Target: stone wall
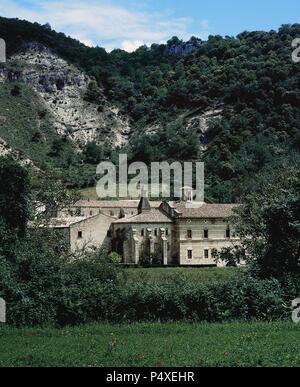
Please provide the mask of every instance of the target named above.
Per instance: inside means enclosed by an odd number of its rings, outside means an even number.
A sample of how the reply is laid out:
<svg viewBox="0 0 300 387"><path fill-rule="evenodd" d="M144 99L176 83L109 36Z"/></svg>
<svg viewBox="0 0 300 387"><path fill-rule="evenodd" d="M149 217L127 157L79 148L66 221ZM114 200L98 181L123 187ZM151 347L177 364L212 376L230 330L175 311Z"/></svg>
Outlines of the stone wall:
<svg viewBox="0 0 300 387"><path fill-rule="evenodd" d="M215 250L219 251L226 247L231 247L240 244L240 239L236 236L233 227L230 228L230 238L227 238L227 231L229 224L227 220L182 220L184 219L178 221L178 233L180 248L179 246L180 254L180 265L214 265L216 264L212 256L212 251ZM188 236L189 229L192 233L192 239ZM192 251L192 254L189 258L188 250ZM206 229L208 232L208 238L206 238L205 231ZM205 257L205 250L208 255Z"/></svg>
<svg viewBox="0 0 300 387"><path fill-rule="evenodd" d="M106 247L110 248L111 241L108 236L108 232L114 219L102 214L98 215L80 222L76 224L70 226L70 243L71 251L79 250L85 247Z"/></svg>
<svg viewBox="0 0 300 387"><path fill-rule="evenodd" d="M114 237L121 233L126 236L123 242L123 247L124 263L130 264L135 263L135 257L131 257L135 252L134 244L136 243L136 247L138 250L138 257L141 257L144 252L150 255L150 239L152 239L154 251L162 251L163 247L163 238L166 238L167 250L167 260L169 265L173 263L172 247L173 243L174 228L173 224L167 223L160 223L158 224L146 224L122 225L120 224L114 225ZM142 229L144 234L142 236ZM161 231L165 229L165 232ZM134 230L134 233L131 231Z"/></svg>

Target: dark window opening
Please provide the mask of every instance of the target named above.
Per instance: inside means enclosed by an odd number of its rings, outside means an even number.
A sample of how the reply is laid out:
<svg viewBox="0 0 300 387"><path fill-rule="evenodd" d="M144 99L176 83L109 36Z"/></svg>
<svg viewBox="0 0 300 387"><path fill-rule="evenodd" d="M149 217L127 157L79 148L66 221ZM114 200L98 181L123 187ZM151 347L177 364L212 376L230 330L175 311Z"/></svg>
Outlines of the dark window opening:
<svg viewBox="0 0 300 387"><path fill-rule="evenodd" d="M83 235L82 231L79 231L78 234L78 239L82 239Z"/></svg>
<svg viewBox="0 0 300 387"><path fill-rule="evenodd" d="M226 230L226 238L229 239L231 238L231 231L229 226Z"/></svg>
<svg viewBox="0 0 300 387"><path fill-rule="evenodd" d="M188 259L193 259L193 250L188 250Z"/></svg>
<svg viewBox="0 0 300 387"><path fill-rule="evenodd" d="M204 258L207 259L209 258L209 250L204 250Z"/></svg>
<svg viewBox="0 0 300 387"><path fill-rule="evenodd" d="M208 239L209 237L209 231L210 230L206 229L204 231L204 239Z"/></svg>
<svg viewBox="0 0 300 387"><path fill-rule="evenodd" d="M188 239L192 239L192 233L193 235L192 230L188 230L187 233L187 237Z"/></svg>

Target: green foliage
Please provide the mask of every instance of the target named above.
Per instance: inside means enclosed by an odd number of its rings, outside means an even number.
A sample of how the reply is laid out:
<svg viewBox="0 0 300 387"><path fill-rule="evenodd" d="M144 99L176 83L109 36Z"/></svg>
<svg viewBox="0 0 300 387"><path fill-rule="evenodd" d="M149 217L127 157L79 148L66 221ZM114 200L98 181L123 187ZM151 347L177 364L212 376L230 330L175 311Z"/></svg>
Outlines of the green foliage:
<svg viewBox="0 0 300 387"><path fill-rule="evenodd" d="M89 83L87 91L84 97L88 102L97 103L102 103L103 96L101 90L98 85L96 81L97 80L91 80L91 82Z"/></svg>
<svg viewBox="0 0 300 387"><path fill-rule="evenodd" d="M141 257L139 263L141 267L146 268L154 267L158 267L162 266L163 262L163 260L161 252L157 251L151 254L144 253Z"/></svg>
<svg viewBox="0 0 300 387"><path fill-rule="evenodd" d="M142 254L140 258L140 262L139 263L141 267L148 268L151 266L151 260L149 254Z"/></svg>
<svg viewBox="0 0 300 387"><path fill-rule="evenodd" d="M245 263L247 260L245 251L243 247L241 246L235 246L233 247L228 247L222 248L220 252L216 250L212 252L212 255L216 263L220 262L224 262L225 263L227 267L236 267L241 264Z"/></svg>
<svg viewBox="0 0 300 387"><path fill-rule="evenodd" d="M151 254L151 258L152 266L157 267L159 267L163 265L163 260L162 253L158 251L154 252L156 253Z"/></svg>
<svg viewBox="0 0 300 387"><path fill-rule="evenodd" d="M11 159L4 158L0 157L0 220L1 228L8 229L5 231L15 233L21 237L23 237L25 233L27 220L29 216L28 212L29 190L29 181L27 172L17 163Z"/></svg>
<svg viewBox="0 0 300 387"><path fill-rule="evenodd" d="M249 261L255 274L264 277L283 277L289 274L300 275L300 199L299 195L300 189L299 159L298 157L291 163L283 163L275 169L269 170L259 176L256 188L244 198L244 204L240 209L236 218L236 222L238 227L238 231L244 240L244 246L246 250Z"/></svg>
<svg viewBox="0 0 300 387"><path fill-rule="evenodd" d="M133 160L145 161L202 159L206 165L206 196L212 200L222 202L235 202L255 184L255 176L266 166L272 167L278 157L287 157L291 152L299 150L300 115L299 102L299 76L296 66L291 60L291 41L300 35L300 24L284 25L278 31L262 32L244 32L235 37L210 36L205 43L193 37L190 42L196 49L189 55L168 55L169 48L185 45L175 36L165 45L154 44L149 48L143 46L131 54L118 49L109 54L102 48L90 48L47 27L19 20L0 18L0 34L7 42L9 56L14 53L23 42L36 41L47 46L69 62L79 67L93 78L85 98L100 105L104 100L118 107L121 114L129 117L131 126L135 133L126 149ZM70 186L85 187L93 184L93 173L88 166L80 168L80 160L65 150L50 163L43 155L48 155L50 150L45 151L43 141L38 141L37 129L28 128L28 123L36 122L30 108L25 110L28 120L20 120L19 113L28 92L22 84L21 96L16 97L10 96L3 99L14 103L17 97L20 105L17 109L16 124L11 120L9 129L0 130L11 143L29 154L35 154L52 168L59 166L59 172ZM220 116L201 124L200 116L207 112L216 109ZM30 132L30 148L25 141L16 141ZM94 164L99 159L89 155L90 149L85 162ZM14 134L9 135L10 128L16 128ZM55 137L49 129L46 136ZM148 134L153 127L156 134ZM22 128L16 126L22 121ZM47 128L47 116L44 120ZM102 97L100 90L106 94Z"/></svg>
<svg viewBox="0 0 300 387"><path fill-rule="evenodd" d="M121 264L122 260L122 257L120 256L115 252L111 253L109 257L110 257L111 261L116 265L117 265Z"/></svg>
<svg viewBox="0 0 300 387"><path fill-rule="evenodd" d="M95 321L99 318L103 318L108 311L101 307L101 299L105 296L105 292L118 283L119 278L114 261L104 253L86 256L84 260L75 260L71 257L68 257L68 253L63 236L57 233L34 232L29 238L18 243L11 258L0 256L0 294L6 301L9 306L8 315L8 323L18 326L52 325L57 324L64 325Z"/></svg>

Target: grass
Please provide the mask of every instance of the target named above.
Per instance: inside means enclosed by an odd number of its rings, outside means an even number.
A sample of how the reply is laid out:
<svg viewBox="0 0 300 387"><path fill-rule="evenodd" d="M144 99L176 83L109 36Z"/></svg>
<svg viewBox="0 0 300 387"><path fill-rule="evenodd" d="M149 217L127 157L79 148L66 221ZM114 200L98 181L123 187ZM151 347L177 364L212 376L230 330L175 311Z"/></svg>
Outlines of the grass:
<svg viewBox="0 0 300 387"><path fill-rule="evenodd" d="M186 268L181 267L177 268L124 268L123 270L127 283L134 283L138 282L147 283L159 283L173 282L180 278L192 282L198 282L207 283L217 281L224 281L236 278L244 272L244 268L219 268L215 267L211 268Z"/></svg>
<svg viewBox="0 0 300 387"><path fill-rule="evenodd" d="M81 195L83 199L90 200L98 200L99 198L96 191L96 186L92 187L91 187L80 189L79 192Z"/></svg>
<svg viewBox="0 0 300 387"><path fill-rule="evenodd" d="M67 367L71 366L84 367L120 366L137 367L151 366L158 367L194 366L199 367L217 366L222 367L241 367L248 366L252 367L299 366L300 362L300 325L287 322L261 323L243 323L224 324L185 324L173 323L163 324L155 323L151 324L117 325L98 325L59 329L24 329L0 328L0 340L1 344L0 359L0 367L13 367L48 366Z"/></svg>

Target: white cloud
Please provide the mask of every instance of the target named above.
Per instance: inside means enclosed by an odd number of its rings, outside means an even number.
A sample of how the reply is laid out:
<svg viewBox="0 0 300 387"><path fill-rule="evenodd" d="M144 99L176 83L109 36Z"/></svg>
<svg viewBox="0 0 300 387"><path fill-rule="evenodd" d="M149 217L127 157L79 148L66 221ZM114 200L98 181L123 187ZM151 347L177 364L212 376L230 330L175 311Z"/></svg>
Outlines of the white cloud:
<svg viewBox="0 0 300 387"><path fill-rule="evenodd" d="M188 32L192 21L191 19L183 17L173 17L169 14L160 14L143 11L142 7L138 7L134 10L116 5L109 4L104 1L98 1L92 0L88 1L80 0L75 0L71 2L60 2L56 0L44 0L32 1L30 6L19 5L16 1L8 1L0 0L1 12L3 16L23 18L32 21L36 21L43 24L49 22L54 29L58 31L62 31L90 46L98 44L110 50L114 48L121 48L128 51L132 51L140 46L149 42L159 42L168 40L172 36L176 35L184 39L189 38L192 34ZM196 35L207 38L209 26L207 21L203 20L199 26L199 31Z"/></svg>
<svg viewBox="0 0 300 387"><path fill-rule="evenodd" d="M143 41L139 40L135 40L129 41L131 40L124 40L121 45L121 49L122 49L128 52L132 52L139 48L140 47L144 44L146 44Z"/></svg>

